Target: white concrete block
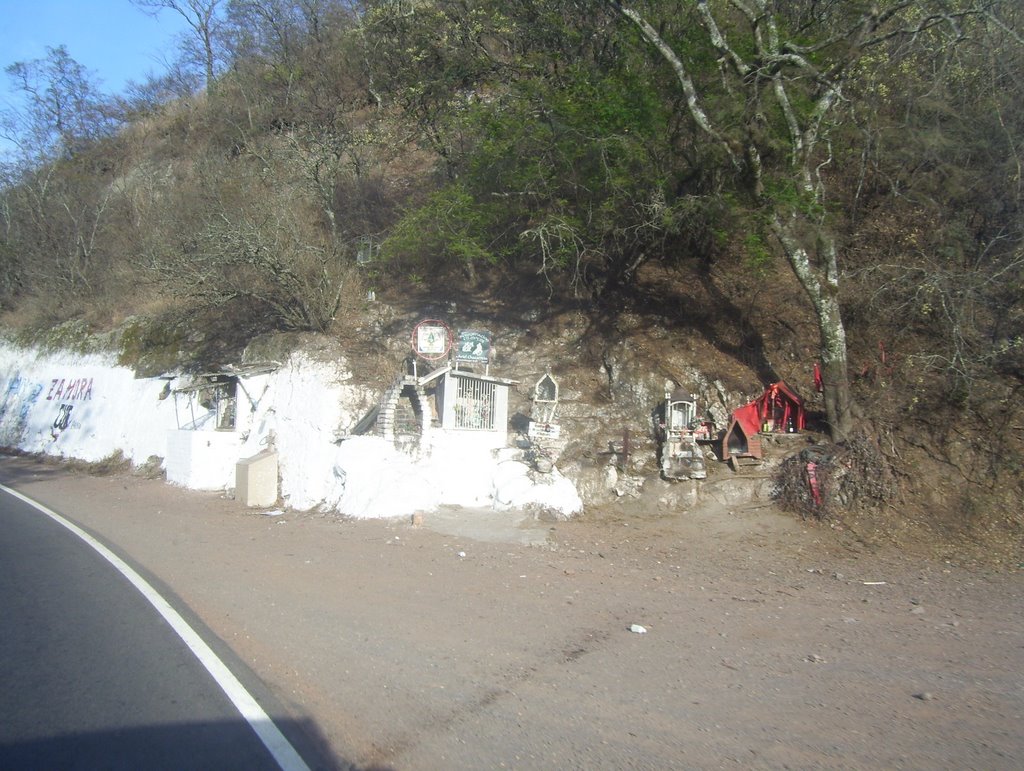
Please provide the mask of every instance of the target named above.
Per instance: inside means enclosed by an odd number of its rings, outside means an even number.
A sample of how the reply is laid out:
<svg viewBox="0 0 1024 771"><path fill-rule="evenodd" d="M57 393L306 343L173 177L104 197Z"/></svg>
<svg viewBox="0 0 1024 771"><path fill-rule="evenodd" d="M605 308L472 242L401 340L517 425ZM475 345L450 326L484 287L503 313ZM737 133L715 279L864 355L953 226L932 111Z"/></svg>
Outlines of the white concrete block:
<svg viewBox="0 0 1024 771"><path fill-rule="evenodd" d="M276 503L278 496L278 457L276 452L264 451L254 456L240 460L236 465L235 498L247 506L254 507L270 506Z"/></svg>

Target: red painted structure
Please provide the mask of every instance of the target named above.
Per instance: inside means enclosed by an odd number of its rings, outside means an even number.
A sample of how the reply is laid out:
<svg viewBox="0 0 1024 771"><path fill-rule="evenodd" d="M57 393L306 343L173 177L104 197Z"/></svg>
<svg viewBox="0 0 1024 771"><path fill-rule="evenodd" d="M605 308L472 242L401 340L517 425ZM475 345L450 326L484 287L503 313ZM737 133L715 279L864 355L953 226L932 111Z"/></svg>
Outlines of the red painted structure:
<svg viewBox="0 0 1024 771"><path fill-rule="evenodd" d="M759 423L759 429L775 432L799 432L804 430L806 421L806 414L802 398L798 395L783 381L768 385L761 397L750 404L756 405Z"/></svg>
<svg viewBox="0 0 1024 771"><path fill-rule="evenodd" d="M779 432L800 432L805 428L806 412L801 398L783 380L768 386L759 398L733 411L730 424L722 439L721 460L745 457L759 459L763 456L760 433Z"/></svg>

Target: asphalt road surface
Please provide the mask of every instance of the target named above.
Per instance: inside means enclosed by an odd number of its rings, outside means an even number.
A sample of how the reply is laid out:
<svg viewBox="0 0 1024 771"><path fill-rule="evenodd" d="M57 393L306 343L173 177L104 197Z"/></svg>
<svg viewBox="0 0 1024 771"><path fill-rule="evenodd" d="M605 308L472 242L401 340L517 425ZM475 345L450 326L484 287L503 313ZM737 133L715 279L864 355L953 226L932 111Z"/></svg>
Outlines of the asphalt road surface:
<svg viewBox="0 0 1024 771"><path fill-rule="evenodd" d="M304 768L303 763L257 705L255 718L244 715L168 620L105 556L53 517L4 491L0 495L0 769L158 769ZM206 647L216 669L224 664ZM244 700L249 694L234 680ZM168 605L172 617L184 622Z"/></svg>

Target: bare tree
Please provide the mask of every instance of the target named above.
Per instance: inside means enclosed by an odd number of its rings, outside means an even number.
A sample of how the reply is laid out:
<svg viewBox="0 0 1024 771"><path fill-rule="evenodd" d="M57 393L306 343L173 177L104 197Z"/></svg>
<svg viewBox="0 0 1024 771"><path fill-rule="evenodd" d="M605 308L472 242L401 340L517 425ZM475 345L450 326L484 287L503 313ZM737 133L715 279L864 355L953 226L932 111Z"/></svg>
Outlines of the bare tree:
<svg viewBox="0 0 1024 771"><path fill-rule="evenodd" d="M262 313L266 322L282 329L326 331L357 290L358 280L351 258L315 222L315 207L305 198L303 190L282 179L264 180L264 170L254 166L247 174L235 169L228 173L222 160L207 160L197 164L195 186L183 186L174 205L162 205L163 213L155 217L142 252L143 270L172 296L204 309L244 306Z"/></svg>
<svg viewBox="0 0 1024 771"><path fill-rule="evenodd" d="M109 115L108 106L93 77L84 67L72 58L64 45L47 49L47 58L25 62L15 62L4 69L24 98L24 109L6 111L0 124L0 132L17 150L14 154L31 167L49 161L69 158L88 144L109 134L115 126Z"/></svg>
<svg viewBox="0 0 1024 771"><path fill-rule="evenodd" d="M1 133L11 143L10 160L4 167L0 244L15 257L28 278L38 286L74 293L89 289L102 228L109 215L112 193L107 180L95 172L89 151L112 133L116 125L110 115L109 105L88 73L62 46L49 49L46 59L14 63L5 69L24 98L24 108L4 114ZM3 282L9 286L16 282L8 273Z"/></svg>
<svg viewBox="0 0 1024 771"><path fill-rule="evenodd" d="M164 10L170 10L183 17L191 30L191 36L186 42L185 51L188 56L201 66L204 73L207 90L213 89L218 68L222 43L221 37L224 23L218 12L223 0L131 0L132 4L147 14L156 17Z"/></svg>
<svg viewBox="0 0 1024 771"><path fill-rule="evenodd" d="M227 16L231 29L234 51L244 55L255 55L274 62L291 64L299 57L304 47L321 43L329 15L333 12L342 10L342 4L335 0L228 0Z"/></svg>

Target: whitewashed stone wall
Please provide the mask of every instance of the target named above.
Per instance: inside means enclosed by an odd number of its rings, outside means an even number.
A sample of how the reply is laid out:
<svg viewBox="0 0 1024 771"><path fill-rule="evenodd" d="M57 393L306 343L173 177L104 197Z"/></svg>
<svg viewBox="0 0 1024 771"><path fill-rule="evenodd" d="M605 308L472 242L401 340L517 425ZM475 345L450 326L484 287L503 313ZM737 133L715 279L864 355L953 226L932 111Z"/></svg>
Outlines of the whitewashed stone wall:
<svg viewBox="0 0 1024 771"><path fill-rule="evenodd" d="M370 388L353 384L345 361L322 361L296 351L274 372L240 379L235 431L216 430L212 412L201 407L195 397L176 390L188 383L179 377L137 378L111 356L39 351L0 342L0 445L26 452L96 462L120 453L137 467L159 457L171 483L194 489L232 491L237 462L271 448L278 453L281 497L284 505L301 510L321 508L359 517L398 517L448 504L505 508L542 507L568 517L582 510L582 503L572 483L557 473L534 479L525 465L508 452L480 446L471 435L460 438L439 431L428 452L415 461L378 436L350 436L351 429L381 397Z"/></svg>

